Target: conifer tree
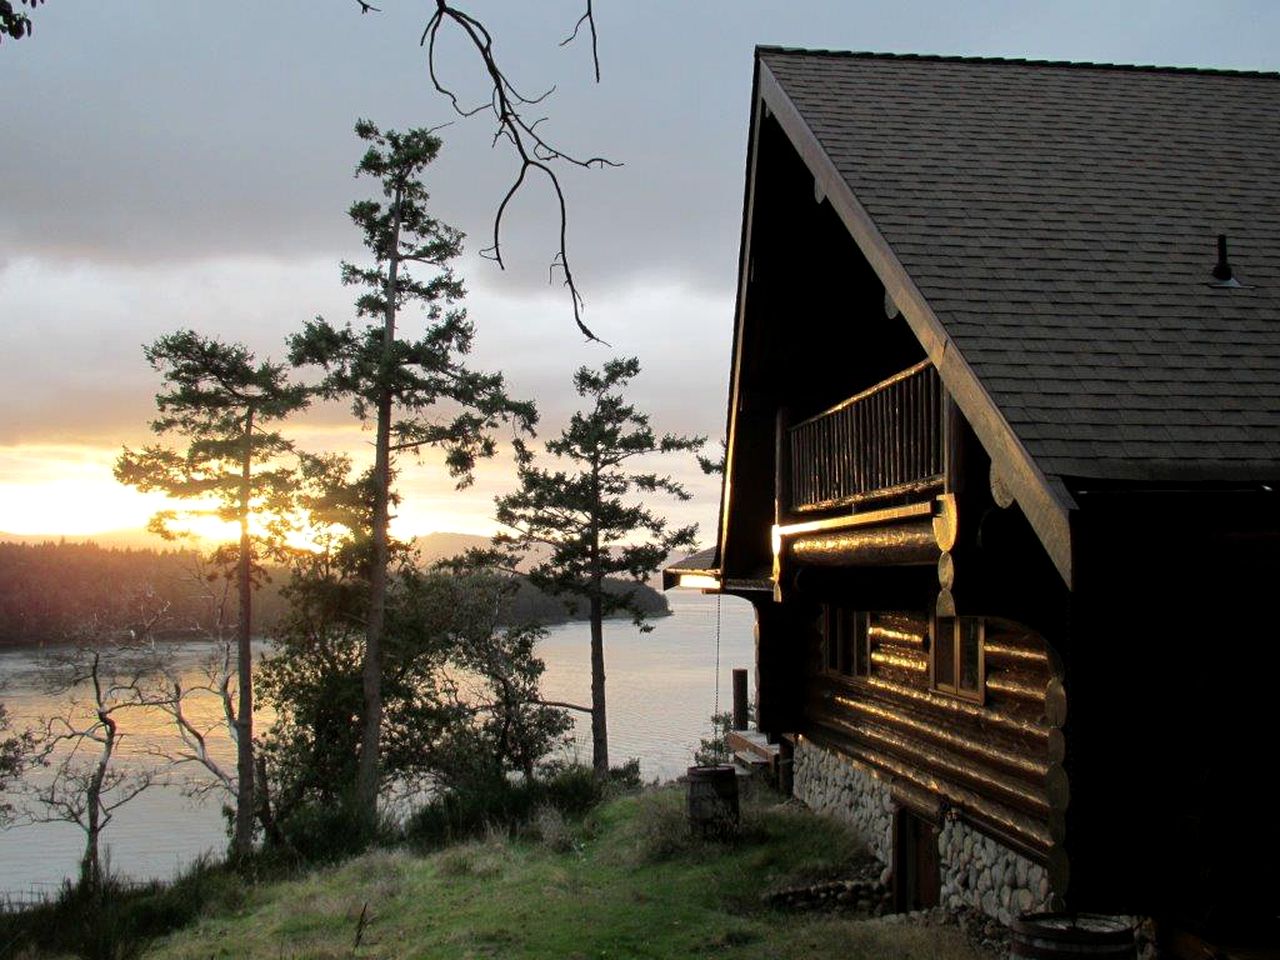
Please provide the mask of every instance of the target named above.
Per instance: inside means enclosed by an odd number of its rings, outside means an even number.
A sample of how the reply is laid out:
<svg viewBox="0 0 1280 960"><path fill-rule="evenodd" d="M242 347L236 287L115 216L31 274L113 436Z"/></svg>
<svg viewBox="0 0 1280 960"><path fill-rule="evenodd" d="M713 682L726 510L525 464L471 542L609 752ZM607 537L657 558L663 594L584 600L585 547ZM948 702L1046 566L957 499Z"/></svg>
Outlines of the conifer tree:
<svg viewBox="0 0 1280 960"><path fill-rule="evenodd" d="M625 402L623 391L641 370L635 357L608 361L600 372L582 367L574 375L575 392L590 401L590 408L576 413L559 437L546 443L547 453L572 465L568 471L543 468L526 458L519 468L519 490L496 500L498 521L516 533L499 537L497 541L520 549L541 545L551 548L549 558L530 567L529 579L542 590L567 598L567 604L588 603L591 639L593 769L599 779L609 772L602 620L613 613L628 612L643 631L645 614L633 590L606 591L606 578L624 574L638 583L656 571L672 550L695 545L696 525L673 528L650 508L651 494L664 493L682 502L690 496L673 477L631 469L633 458L702 448L705 438L655 434L647 416ZM633 493L644 495L641 500L629 501Z"/></svg>
<svg viewBox="0 0 1280 960"><path fill-rule="evenodd" d="M280 461L293 447L273 426L308 405L308 390L289 381L284 365L260 361L242 344L227 344L188 330L164 336L143 350L148 361L161 374L166 389L155 397L160 416L150 424L154 432L186 439L185 451L154 444L137 451L125 447L115 467L115 478L142 491L159 491L178 499L196 501L192 508L182 511L162 511L152 518L151 529L172 538L184 518L210 515L239 526L238 544L218 549L214 559L234 572L238 602L238 619L236 632L238 701L234 721L237 767L233 852L238 858L252 851L254 794L253 696L251 639L256 560L262 550L278 542L279 529L271 527L289 508L294 475ZM266 525L255 529L255 519Z"/></svg>
<svg viewBox="0 0 1280 960"><path fill-rule="evenodd" d="M460 360L472 347L474 328L459 303L465 292L449 266L461 251L462 233L430 215L422 173L438 154L441 140L428 130L381 131L368 120L358 121L355 134L369 145L355 172L376 181L382 197L355 202L348 212L374 262L366 267L343 263L342 282L362 289L354 304L361 326L336 326L318 317L290 342L293 363L318 365L325 372L318 389L325 397L350 399L357 418L375 422L374 499L370 533L372 552L363 675L364 715L356 798L364 815L372 816L376 808L382 704L381 683L390 548L389 525L394 456L398 451L436 446L444 451L445 463L461 487L469 482L477 458L492 456L497 446L490 432L504 421L512 421L518 429L531 430L537 416L532 404L509 400L501 374L473 373ZM412 305L422 308L426 322L413 339L399 339L396 328L403 311Z"/></svg>

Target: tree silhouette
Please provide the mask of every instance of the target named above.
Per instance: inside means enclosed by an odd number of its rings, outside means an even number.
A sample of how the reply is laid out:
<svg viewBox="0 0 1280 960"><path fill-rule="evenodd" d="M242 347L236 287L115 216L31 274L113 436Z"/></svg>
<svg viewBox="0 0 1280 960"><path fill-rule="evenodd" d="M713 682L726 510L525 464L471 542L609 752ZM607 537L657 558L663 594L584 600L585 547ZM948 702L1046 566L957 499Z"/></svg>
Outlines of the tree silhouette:
<svg viewBox="0 0 1280 960"><path fill-rule="evenodd" d="M461 487L469 483L476 460L496 453L492 430L506 420L529 432L537 418L533 404L512 401L506 394L502 375L471 372L460 361L470 350L475 329L458 303L465 292L449 266L461 251L461 233L430 215L422 172L436 158L441 142L430 130L382 131L363 119L356 124L356 134L369 145L356 171L377 181L382 198L357 201L348 211L374 261L371 266L342 265L343 283L363 288L355 303L357 317L367 321L358 329L317 318L290 340L290 357L296 365L317 365L325 371L318 388L325 397L349 399L357 418L376 422L368 607L363 675L364 712L357 794L362 809L371 817L376 808L382 704L382 651L389 569L389 526L394 454L400 450L438 447L444 451L446 465ZM426 324L417 340L398 339L397 326L402 311L412 304L424 309ZM421 268L427 273L421 278L410 272Z"/></svg>
<svg viewBox="0 0 1280 960"><path fill-rule="evenodd" d="M308 390L289 382L284 365L257 360L242 344L227 344L184 330L162 337L144 351L149 362L162 376L166 389L155 397L160 416L150 424L156 433L186 439L185 452L156 444L135 452L126 447L115 465L117 479L142 491L157 491L198 504L184 511L163 511L152 518L151 529L170 537L183 519L203 515L238 524L239 544L218 549L214 557L226 570L234 569L239 605L237 632L238 703L234 721L237 749L236 813L233 852L240 857L252 851L254 803L253 710L251 631L256 554L279 546L281 517L289 511L294 484L293 471L280 465L293 446L280 432L266 428L308 405ZM256 518L267 521L263 533L256 532L250 522Z"/></svg>
<svg viewBox="0 0 1280 960"><path fill-rule="evenodd" d="M611 359L600 372L583 367L574 374L574 389L591 404L588 410L576 413L559 437L546 443L547 453L571 464L569 471L546 469L526 460L519 468L519 490L496 500L498 521L516 533L498 537L498 543L519 549L541 544L551 549L550 557L530 567L528 579L544 591L588 602L591 634L593 771L601 778L609 771L603 642L603 619L624 610L643 628L645 614L633 590L607 591L606 578L622 573L638 583L654 572L674 549L694 546L697 525L668 529L666 520L649 508L650 494L663 493L683 502L690 496L672 477L632 470L629 462L639 457L700 449L705 438L655 434L647 416L625 402L622 391L640 371L637 359ZM642 501L628 502L632 492L645 495Z"/></svg>

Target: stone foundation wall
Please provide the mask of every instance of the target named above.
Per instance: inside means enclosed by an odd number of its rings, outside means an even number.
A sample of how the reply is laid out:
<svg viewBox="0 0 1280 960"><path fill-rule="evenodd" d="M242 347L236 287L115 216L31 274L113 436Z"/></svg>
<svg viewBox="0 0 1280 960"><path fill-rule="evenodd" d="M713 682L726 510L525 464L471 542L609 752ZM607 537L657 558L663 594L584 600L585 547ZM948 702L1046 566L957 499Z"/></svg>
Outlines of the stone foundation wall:
<svg viewBox="0 0 1280 960"><path fill-rule="evenodd" d="M1044 868L957 819L945 822L939 837L941 872L941 904L952 909L964 906L972 907L1007 924L1022 913L1049 909L1050 892L1047 873Z"/></svg>
<svg viewBox="0 0 1280 960"><path fill-rule="evenodd" d="M892 863L893 805L888 784L855 765L837 753L818 746L807 740L800 740L796 745L793 763L793 794L812 809L850 824L867 840L869 850L886 866Z"/></svg>
<svg viewBox="0 0 1280 960"><path fill-rule="evenodd" d="M945 821L939 836L939 857L941 877L941 906L949 909L972 908L1007 924L1020 913L1049 909L1050 891L1045 869L959 819ZM884 864L886 881L893 861L893 804L889 784L838 754L802 739L795 745L793 794L812 809L849 823L866 838L871 852Z"/></svg>

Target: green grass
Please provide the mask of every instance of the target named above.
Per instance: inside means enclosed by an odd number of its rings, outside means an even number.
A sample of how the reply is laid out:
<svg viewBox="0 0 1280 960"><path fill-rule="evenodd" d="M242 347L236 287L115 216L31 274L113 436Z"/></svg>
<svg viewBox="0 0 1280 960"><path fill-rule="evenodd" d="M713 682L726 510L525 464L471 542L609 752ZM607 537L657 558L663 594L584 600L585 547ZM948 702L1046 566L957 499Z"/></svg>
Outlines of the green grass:
<svg viewBox="0 0 1280 960"><path fill-rule="evenodd" d="M152 947L145 957L203 960L213 957L313 960L336 958L645 958L702 957L745 958L857 957L980 960L954 928L919 928L822 916L785 914L762 908L759 895L769 890L836 875L858 852L857 840L841 827L790 806L759 802L747 805L739 838L727 843L691 841L683 820L683 794L670 788L612 801L567 828L576 834L568 845L558 825L545 843L535 836L513 841L502 833L420 857L404 852L376 852L295 881L256 888L238 914L212 916ZM354 943L364 914L360 946Z"/></svg>

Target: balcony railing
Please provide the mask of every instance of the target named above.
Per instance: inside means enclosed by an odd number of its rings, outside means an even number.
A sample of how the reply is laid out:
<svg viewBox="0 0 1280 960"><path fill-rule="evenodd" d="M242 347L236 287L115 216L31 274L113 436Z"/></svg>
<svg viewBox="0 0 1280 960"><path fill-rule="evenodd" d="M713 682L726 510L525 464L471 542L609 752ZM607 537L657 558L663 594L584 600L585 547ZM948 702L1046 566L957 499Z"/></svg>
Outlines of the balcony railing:
<svg viewBox="0 0 1280 960"><path fill-rule="evenodd" d="M820 414L792 426L788 429L790 506L793 512L824 510L940 487L945 469L944 392L934 366L926 360L883 381Z"/></svg>

